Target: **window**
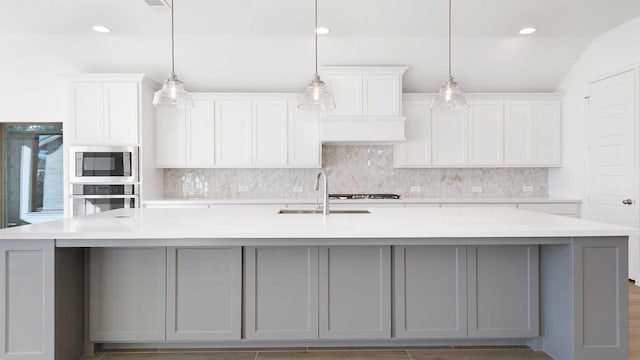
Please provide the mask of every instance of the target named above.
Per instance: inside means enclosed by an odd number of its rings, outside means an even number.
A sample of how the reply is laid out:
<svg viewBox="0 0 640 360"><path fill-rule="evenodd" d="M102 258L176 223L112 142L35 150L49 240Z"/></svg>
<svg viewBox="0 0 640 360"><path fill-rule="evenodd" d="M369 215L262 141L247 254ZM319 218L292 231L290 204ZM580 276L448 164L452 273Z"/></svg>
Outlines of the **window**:
<svg viewBox="0 0 640 360"><path fill-rule="evenodd" d="M3 227L8 227L59 219L64 215L63 177L64 165L64 155L62 131L62 126L54 124L13 124L2 126L3 176Z"/></svg>

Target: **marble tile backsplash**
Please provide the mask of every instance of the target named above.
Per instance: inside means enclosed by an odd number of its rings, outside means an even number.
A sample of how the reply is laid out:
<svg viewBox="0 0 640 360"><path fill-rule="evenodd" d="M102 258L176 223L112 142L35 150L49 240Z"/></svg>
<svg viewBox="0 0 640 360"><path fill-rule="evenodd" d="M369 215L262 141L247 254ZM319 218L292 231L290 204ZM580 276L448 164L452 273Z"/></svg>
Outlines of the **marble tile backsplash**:
<svg viewBox="0 0 640 360"><path fill-rule="evenodd" d="M457 169L398 169L393 167L393 146L367 145L324 145L323 150L323 168L329 179L329 193L394 193L406 198L435 197L548 197L548 170L544 168L479 168ZM313 187L318 169L165 169L165 198L315 198ZM523 186L532 186L533 192L523 192ZM482 187L482 192L472 192L472 187ZM420 191L411 191L413 187L420 186Z"/></svg>

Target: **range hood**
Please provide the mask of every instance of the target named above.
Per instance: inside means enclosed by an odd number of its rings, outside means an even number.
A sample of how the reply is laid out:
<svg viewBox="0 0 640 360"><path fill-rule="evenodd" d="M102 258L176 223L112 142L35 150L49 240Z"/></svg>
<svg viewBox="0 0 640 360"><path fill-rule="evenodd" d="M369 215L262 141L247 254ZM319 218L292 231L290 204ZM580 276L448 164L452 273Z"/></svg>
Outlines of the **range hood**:
<svg viewBox="0 0 640 360"><path fill-rule="evenodd" d="M405 141L405 118L402 114L402 76L409 68L404 66L323 66L318 69L328 88L335 98L336 110L320 115L321 123L321 138L323 143L355 143L368 144L393 143Z"/></svg>
<svg viewBox="0 0 640 360"><path fill-rule="evenodd" d="M322 143L333 144L346 144L350 143L373 144L384 144L402 142L406 140L405 133L405 117L366 117L327 117L321 118L321 137Z"/></svg>

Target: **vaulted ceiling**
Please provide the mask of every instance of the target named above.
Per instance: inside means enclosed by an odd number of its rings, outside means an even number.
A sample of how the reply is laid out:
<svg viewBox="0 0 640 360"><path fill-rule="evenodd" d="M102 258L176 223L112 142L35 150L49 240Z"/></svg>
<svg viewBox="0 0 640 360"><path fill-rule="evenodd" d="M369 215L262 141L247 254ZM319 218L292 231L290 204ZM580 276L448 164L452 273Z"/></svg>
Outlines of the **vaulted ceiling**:
<svg viewBox="0 0 640 360"><path fill-rule="evenodd" d="M640 15L640 0L453 0L453 53L454 75L465 91L553 91L590 42L599 35ZM313 0L175 0L176 70L190 91L243 91L262 90L293 91L303 88L313 72ZM56 52L55 59L67 63L65 70L105 72L146 72L159 81L169 73L169 12L166 6L150 6L147 1L160 3L167 0L0 0L0 39L4 37L10 49L9 56L18 56L29 46L40 47L48 38L55 45L45 51ZM410 92L435 92L446 75L447 49L447 0L319 0L319 23L331 29L331 33L320 38L320 63L326 65L409 65L412 69L406 74L404 90ZM91 26L98 24L110 27L113 31L108 35L92 33ZM529 36L518 35L518 30L526 26L538 27L538 32ZM30 49L25 54L37 53L37 49Z"/></svg>

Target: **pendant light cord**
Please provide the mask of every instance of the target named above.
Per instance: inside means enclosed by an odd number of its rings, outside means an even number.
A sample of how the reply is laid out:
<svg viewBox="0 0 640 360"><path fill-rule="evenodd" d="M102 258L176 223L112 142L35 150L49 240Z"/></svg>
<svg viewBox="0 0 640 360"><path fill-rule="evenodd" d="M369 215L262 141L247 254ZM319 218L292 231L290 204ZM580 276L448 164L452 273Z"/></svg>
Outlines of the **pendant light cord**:
<svg viewBox="0 0 640 360"><path fill-rule="evenodd" d="M175 64L174 37L174 4L173 0L171 0L171 51L172 71L172 75L175 75Z"/></svg>
<svg viewBox="0 0 640 360"><path fill-rule="evenodd" d="M318 75L318 31L317 33L318 25L318 0L315 0L315 27L314 31L315 39L315 75Z"/></svg>
<svg viewBox="0 0 640 360"><path fill-rule="evenodd" d="M449 0L449 77L451 77L451 68L452 48L452 24L451 26L452 20L451 22L452 17L451 12L452 14L452 0Z"/></svg>

